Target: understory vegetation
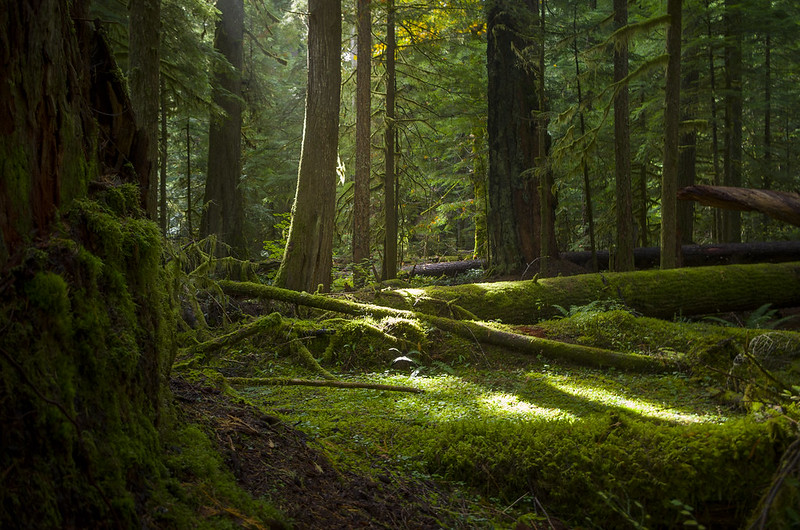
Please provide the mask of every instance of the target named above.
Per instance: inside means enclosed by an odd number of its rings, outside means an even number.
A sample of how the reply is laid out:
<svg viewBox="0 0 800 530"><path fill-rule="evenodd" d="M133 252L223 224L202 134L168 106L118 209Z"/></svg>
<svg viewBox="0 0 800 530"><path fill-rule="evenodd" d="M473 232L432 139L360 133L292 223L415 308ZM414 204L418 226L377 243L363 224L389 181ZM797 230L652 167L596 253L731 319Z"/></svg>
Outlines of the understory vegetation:
<svg viewBox="0 0 800 530"><path fill-rule="evenodd" d="M207 298L205 305L218 307L216 323L229 322L227 338L254 322L244 314L270 315L273 325L210 350L192 346L183 350L176 366L181 377L208 379L217 389L242 399L299 430L339 473L354 472L371 477L378 483L400 479L437 484L463 501L456 509L431 492L443 517L453 509L464 527L500 527L549 528L559 524L583 528L659 528L691 525L709 528L739 528L762 517L774 529L797 525L798 471L788 460L796 451L800 362L800 335L793 331L769 329L779 316L764 309L738 315L739 321L762 324L760 330L721 324L722 315L667 321L641 316L617 299L560 309L558 317L528 325L491 324L505 332L663 359L665 368L658 373L585 367L543 355L525 354L441 329L423 317L355 316L305 307L313 296L308 295L304 304L255 297ZM362 292L348 298L376 296ZM271 495L281 498L280 486Z"/></svg>

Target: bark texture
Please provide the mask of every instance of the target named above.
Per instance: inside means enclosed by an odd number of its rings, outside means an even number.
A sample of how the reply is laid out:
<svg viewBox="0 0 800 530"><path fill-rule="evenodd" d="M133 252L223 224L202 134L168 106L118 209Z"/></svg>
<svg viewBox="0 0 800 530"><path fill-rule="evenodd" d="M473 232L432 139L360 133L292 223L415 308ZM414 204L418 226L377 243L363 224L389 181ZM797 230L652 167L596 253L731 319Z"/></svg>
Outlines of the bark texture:
<svg viewBox="0 0 800 530"><path fill-rule="evenodd" d="M776 307L789 307L800 305L800 262L778 264L737 265L614 273L590 274L515 282L503 282L441 287L434 286L420 289L403 289L382 293L378 301L387 305L440 315L458 314L459 310L483 320L498 320L508 324L529 324L561 314L557 306L567 309L573 306L583 306L597 300L618 300L645 316L670 319L679 315L686 316L751 310L768 303Z"/></svg>
<svg viewBox="0 0 800 530"><path fill-rule="evenodd" d="M357 285L363 284L367 277L366 264L370 257L370 184L371 162L371 101L372 37L370 0L357 0L357 59L356 74L357 78L356 109L356 165L354 183L353 229L353 248L354 280Z"/></svg>
<svg viewBox="0 0 800 530"><path fill-rule="evenodd" d="M668 0L667 11L670 18L667 34L667 52L669 56L666 77L665 104L665 126L664 157L661 192L661 268L673 268L679 266L679 256L680 244L677 231L677 200L679 148L681 51L682 7L682 0Z"/></svg>
<svg viewBox="0 0 800 530"><path fill-rule="evenodd" d="M528 0L497 0L487 3L488 30L487 64L488 72L488 124L487 129L489 150L487 226L491 267L501 273L523 269L541 256L540 228L541 224L540 177L536 175L537 157L540 153L537 120L532 116L539 108L538 88L534 71L535 59L533 55L525 65L514 50L535 49L534 38L537 18L536 3ZM556 249L555 233L551 228L549 248ZM552 229L556 225L551 218L549 225Z"/></svg>
<svg viewBox="0 0 800 530"><path fill-rule="evenodd" d="M224 111L226 115L212 117L209 133L209 147L208 168L203 210L200 229L202 238L215 234L222 245L218 245L219 252L226 254L224 244L228 246L232 254L243 258L246 252L243 229L244 217L242 192L240 188L241 170L241 128L242 124L241 79L243 55L244 8L242 0L218 0L217 7L222 15L217 24L215 39L215 47L231 64L233 71L218 72L213 79L213 99Z"/></svg>
<svg viewBox="0 0 800 530"><path fill-rule="evenodd" d="M611 268L617 271L628 271L634 269L633 256L634 243L633 230L630 133L629 94L626 78L628 74L628 49L627 42L615 44L614 57L614 82L620 84L616 88L614 99L614 142L615 164L616 216L616 250ZM620 29L627 25L628 19L627 0L614 0L614 28Z"/></svg>
<svg viewBox="0 0 800 530"><path fill-rule="evenodd" d="M275 280L276 284L290 289L314 292L320 286L326 291L330 289L332 264L333 226L334 219L341 71L340 65L341 35L341 0L309 0L308 60L308 77L304 129L295 201L292 210L292 221L283 261Z"/></svg>

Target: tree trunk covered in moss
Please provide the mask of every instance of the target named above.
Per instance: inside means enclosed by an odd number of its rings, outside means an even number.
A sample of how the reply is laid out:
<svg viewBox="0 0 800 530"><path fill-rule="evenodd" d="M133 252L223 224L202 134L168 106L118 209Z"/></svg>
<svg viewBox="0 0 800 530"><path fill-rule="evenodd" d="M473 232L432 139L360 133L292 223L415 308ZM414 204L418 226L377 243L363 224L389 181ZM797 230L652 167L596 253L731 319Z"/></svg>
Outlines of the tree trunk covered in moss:
<svg viewBox="0 0 800 530"><path fill-rule="evenodd" d="M275 279L275 284L292 289L314 292L320 286L326 291L330 289L332 265L336 186L336 177L341 71L341 0L309 0L308 56L308 79L303 136L295 199L292 209L292 219L283 261Z"/></svg>
<svg viewBox="0 0 800 530"><path fill-rule="evenodd" d="M495 320L513 324L529 324L561 314L559 307L567 310L572 306L583 306L598 300L618 300L646 316L663 318L755 309L766 303L779 308L800 305L800 262L777 264L733 265L685 269L658 270L617 273L591 274L526 281L473 284L448 287L433 286L419 289L404 289L380 293L377 301L391 306L449 316L454 305L484 320Z"/></svg>
<svg viewBox="0 0 800 530"><path fill-rule="evenodd" d="M243 228L244 224L243 195L240 188L241 172L241 146L242 104L240 99L242 90L244 11L243 0L221 0L216 3L222 15L217 24L214 45L233 67L216 73L212 89L214 102L226 113L221 116L212 116L209 129L209 148L207 177L200 229L201 237L216 235L220 243L230 247L228 252L223 245L218 245L219 254L230 254L242 258L246 253Z"/></svg>
<svg viewBox="0 0 800 530"><path fill-rule="evenodd" d="M652 372L676 369L674 363L640 355L625 354L603 349L513 333L500 330L480 322L453 319L420 312L377 305L360 303L317 295L292 291L254 283L223 281L219 284L227 294L277 300L347 314L379 318L389 316L420 320L441 330L455 334L467 339L503 347L531 355L542 355L549 358L594 367L613 367L625 370L648 372ZM473 317L461 311L459 316ZM450 310L460 311L456 306Z"/></svg>
<svg viewBox="0 0 800 530"><path fill-rule="evenodd" d="M538 16L535 2L528 0L493 0L487 4L488 37L487 58L488 84L488 117L487 128L489 153L487 222L490 262L493 269L502 273L522 270L541 256L541 213L539 189L541 177L535 174L540 138L532 113L539 110L538 89L535 76L536 62L533 56L524 62L519 58L520 50L539 48L535 38ZM556 249L554 223L551 218L549 248Z"/></svg>
<svg viewBox="0 0 800 530"><path fill-rule="evenodd" d="M161 482L163 470L157 428L163 403L162 384L171 364L173 319L161 262L161 240L156 225L142 218L140 190L146 186L148 159L142 132L136 128L123 80L106 43L89 23L88 1L36 0L28 2L6 1L0 9L0 164L3 176L0 180L0 472L0 528L141 528L140 513Z"/></svg>

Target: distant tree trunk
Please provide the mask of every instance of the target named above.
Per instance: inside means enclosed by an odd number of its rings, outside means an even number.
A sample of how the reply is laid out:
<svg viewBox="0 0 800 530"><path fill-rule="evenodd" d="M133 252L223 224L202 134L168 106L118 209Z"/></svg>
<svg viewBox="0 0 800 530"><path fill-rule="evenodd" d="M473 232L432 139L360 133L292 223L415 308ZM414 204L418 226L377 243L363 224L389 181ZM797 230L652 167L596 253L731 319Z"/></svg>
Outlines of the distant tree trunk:
<svg viewBox="0 0 800 530"><path fill-rule="evenodd" d="M722 184L719 160L719 148L716 91L716 71L714 57L714 45L713 25L710 16L707 23L707 36L710 43L708 47L709 70L710 92L710 107L711 115L713 176L712 177L712 184L718 186ZM713 239L718 242L723 241L722 224L722 214L720 210L714 210L713 227ZM706 12L710 12L710 0L706 0L705 4Z"/></svg>
<svg viewBox="0 0 800 530"><path fill-rule="evenodd" d="M772 145L771 122L771 38L769 32L765 37L765 77L764 81L765 85L764 96L764 155L763 176L762 185L763 189L770 189L772 185L771 175L772 173Z"/></svg>
<svg viewBox="0 0 800 530"><path fill-rule="evenodd" d="M353 249L354 283L361 286L364 282L367 274L366 262L370 257L370 186L371 160L371 69L372 45L370 0L357 0L357 57L356 74L357 78L356 103L356 162L354 186L353 235Z"/></svg>
<svg viewBox="0 0 800 530"><path fill-rule="evenodd" d="M648 171L649 161L646 157L641 163L639 169L639 186L638 190L640 207L638 211L638 217L637 221L639 234L637 239L641 247L647 247L649 242L648 225L648 199L649 199L647 183L648 179Z"/></svg>
<svg viewBox="0 0 800 530"><path fill-rule="evenodd" d="M159 223L163 237L167 235L167 194L166 190L167 176L168 133L167 125L168 105L165 80L162 76L160 83L161 99L161 122L160 153L159 157L160 163L160 188L159 211Z"/></svg>
<svg viewBox="0 0 800 530"><path fill-rule="evenodd" d="M725 0L725 6L724 25L726 34L725 45L725 134L724 185L730 187L742 187L742 36L740 7L737 0ZM723 237L725 242L741 242L741 215L739 211L726 211L722 212L723 226Z"/></svg>
<svg viewBox="0 0 800 530"><path fill-rule="evenodd" d="M597 255L591 186L588 163L589 158L584 151L581 155L581 164L583 176L584 208L587 229L590 242L590 250L592 257L592 271L598 271ZM578 49L577 38L573 40L573 48L576 72L576 84L579 112L580 133L583 138L586 134L585 117L582 109L583 103L582 91L580 78L581 74ZM577 21L577 4L574 8L573 27L574 34L578 36Z"/></svg>
<svg viewBox="0 0 800 530"><path fill-rule="evenodd" d="M667 0L667 11L670 21L667 33L667 52L669 56L666 77L665 104L665 126L664 159L662 178L661 217L661 269L667 269L679 266L679 246L677 234L677 203L680 109L680 93L682 6L682 0Z"/></svg>
<svg viewBox="0 0 800 530"><path fill-rule="evenodd" d="M680 141L678 165L678 189L694 185L697 179L696 157L697 135L695 127L690 127L681 134ZM697 118L697 95L699 74L694 61L683 61L687 66L682 76L682 82L681 97L683 101L682 106L683 110L682 114L684 121L690 121ZM694 240L694 207L692 202L679 201L677 207L677 221L679 244L692 244Z"/></svg>
<svg viewBox="0 0 800 530"><path fill-rule="evenodd" d="M186 212L187 222L187 235L189 239L193 239L192 208L192 196L191 177L192 173L191 160L191 142L190 121L187 117L186 130L186 180L187 202L187 208Z"/></svg>
<svg viewBox="0 0 800 530"><path fill-rule="evenodd" d="M382 280L395 279L397 271L397 250L398 220L396 198L395 149L396 136L395 107L396 76L395 63L396 44L395 33L395 13L394 0L389 0L387 7L387 39L385 52L386 56L386 117L384 141L385 155L384 197L385 223L384 246L384 257L382 267Z"/></svg>
<svg viewBox="0 0 800 530"><path fill-rule="evenodd" d="M628 87L626 82L618 87L614 99L614 112L616 215L616 251L613 266L615 271L628 271L634 268L633 252L634 248L632 202L629 109ZM614 83L620 83L628 76L628 50L627 43L615 45L614 58ZM628 18L627 0L614 0L614 23L616 29L626 26Z"/></svg>
<svg viewBox="0 0 800 530"><path fill-rule="evenodd" d="M208 168L200 230L201 237L217 235L219 243L217 253L244 257L246 252L243 230L243 196L239 187L241 175L241 126L242 122L241 85L241 75L243 60L244 0L218 0L217 4L221 17L217 24L215 38L215 47L231 64L234 70L215 73L212 89L214 102L224 110L225 116L212 116L209 132L209 145Z"/></svg>
<svg viewBox="0 0 800 530"><path fill-rule="evenodd" d="M500 273L523 269L541 256L541 212L539 192L539 177L534 173L540 142L536 120L531 116L540 109L534 64L521 64L517 51L538 46L532 33L536 30L537 11L535 2L528 0L493 0L487 4L488 36L487 58L488 80L488 126L489 156L487 224L491 268ZM556 249L554 226L552 222L550 233L550 248Z"/></svg>
<svg viewBox="0 0 800 530"><path fill-rule="evenodd" d="M475 205L475 214L474 221L475 225L474 238L474 249L473 256L476 258L488 258L488 253L487 226L486 227L487 187L487 174L486 159L484 155L480 153L483 148L483 143L485 140L485 130L482 128L475 128L473 135L473 156L475 157L474 170L471 175Z"/></svg>
<svg viewBox="0 0 800 530"><path fill-rule="evenodd" d="M308 26L308 78L303 137L295 198L292 210L292 219L284 257L275 279L275 284L292 290L314 292L321 286L324 291L330 291L335 207L341 68L341 0L310 0Z"/></svg>
<svg viewBox="0 0 800 530"><path fill-rule="evenodd" d="M534 7L539 11L538 68L538 101L539 117L537 125L538 129L538 142L537 165L545 170L541 172L539 190L540 216L539 239L540 245L539 260L539 271L543 276L548 274L548 265L551 255L557 257L558 251L552 243L551 233L554 233L555 218L554 207L554 198L552 194L552 173L547 166L548 128L548 119L546 113L545 75L546 64L545 56L546 14L545 0L535 0Z"/></svg>
<svg viewBox="0 0 800 530"><path fill-rule="evenodd" d="M147 152L149 161L147 185L142 190L144 208L149 218L155 221L158 217L158 175L156 162L158 158L158 123L160 99L159 94L160 83L159 78L160 18L161 0L129 0L129 52L128 56L130 97L134 113L147 138Z"/></svg>

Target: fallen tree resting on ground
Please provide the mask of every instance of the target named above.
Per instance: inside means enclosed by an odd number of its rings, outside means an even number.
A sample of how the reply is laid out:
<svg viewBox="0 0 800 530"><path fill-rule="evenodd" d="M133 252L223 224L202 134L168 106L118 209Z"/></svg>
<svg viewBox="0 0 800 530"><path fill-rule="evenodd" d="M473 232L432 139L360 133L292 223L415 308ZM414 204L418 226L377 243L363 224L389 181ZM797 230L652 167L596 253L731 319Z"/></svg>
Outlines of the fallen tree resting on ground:
<svg viewBox="0 0 800 530"><path fill-rule="evenodd" d="M626 354L603 349L506 332L478 322L451 319L418 312L362 303L282 289L270 286L246 282L220 281L219 285L226 294L276 300L297 304L324 310L359 316L386 317L396 317L420 320L432 326L477 342L510 348L523 353L538 355L594 367L613 367L625 370L650 372L669 371L676 369L675 361L634 354Z"/></svg>
<svg viewBox="0 0 800 530"><path fill-rule="evenodd" d="M558 315L570 307L587 305L598 300L618 300L643 315L670 319L675 317L751 310L768 303L777 308L800 306L800 262L777 264L731 265L724 266L612 273L601 273L514 282L502 282L388 290L378 293L376 302L389 306L437 315L502 321L507 324L529 324Z"/></svg>
<svg viewBox="0 0 800 530"><path fill-rule="evenodd" d="M259 378L229 377L225 379L230 385L249 386L270 386L291 385L321 387L340 388L352 388L417 393L423 393L424 390L412 387L348 381L314 380L290 378Z"/></svg>
<svg viewBox="0 0 800 530"><path fill-rule="evenodd" d="M746 188L704 185L697 185L683 188L678 191L678 199L696 201L703 205L731 210L746 211L758 211L771 217L800 227L800 196L796 193Z"/></svg>

